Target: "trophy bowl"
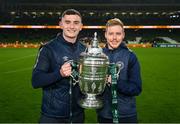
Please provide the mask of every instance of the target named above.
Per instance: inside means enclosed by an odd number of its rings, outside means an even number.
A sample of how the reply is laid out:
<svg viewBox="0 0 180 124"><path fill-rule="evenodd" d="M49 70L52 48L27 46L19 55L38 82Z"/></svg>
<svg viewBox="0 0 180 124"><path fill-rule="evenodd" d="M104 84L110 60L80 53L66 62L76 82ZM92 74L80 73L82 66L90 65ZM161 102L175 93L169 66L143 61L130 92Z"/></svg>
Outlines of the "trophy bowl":
<svg viewBox="0 0 180 124"><path fill-rule="evenodd" d="M101 99L97 97L97 95L102 94L104 90L106 85L106 81L108 73L109 60L107 56L103 53L102 48L99 48L98 43L97 37L97 33L95 31L94 35L94 39L93 39L90 47L88 47L87 51L82 53L81 53L79 62L79 71L78 69L79 75L79 84L81 92L85 95L85 98L81 98L79 102L79 104L82 108L93 109L91 108L97 109L102 107L103 105L102 101Z"/></svg>
<svg viewBox="0 0 180 124"><path fill-rule="evenodd" d="M96 96L102 93L103 93L106 83L108 68L109 63L108 58L105 54L101 53L102 54L96 54L82 53L80 57L79 68L79 83L80 89L83 94L85 94L85 98L80 99L79 104L82 108L92 108L97 109L102 107L103 105L102 101Z"/></svg>

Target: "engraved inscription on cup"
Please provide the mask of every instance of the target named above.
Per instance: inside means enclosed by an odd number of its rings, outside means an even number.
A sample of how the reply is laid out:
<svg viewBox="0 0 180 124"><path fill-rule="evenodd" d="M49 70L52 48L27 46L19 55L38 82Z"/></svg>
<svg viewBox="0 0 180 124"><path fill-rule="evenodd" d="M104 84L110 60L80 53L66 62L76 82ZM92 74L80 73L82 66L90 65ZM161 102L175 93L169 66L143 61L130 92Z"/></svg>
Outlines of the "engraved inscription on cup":
<svg viewBox="0 0 180 124"><path fill-rule="evenodd" d="M102 101L99 101L101 100L95 97L100 94L104 91L104 90L106 83L106 79L108 68L108 60L106 56L100 56L102 57L94 56L83 57L83 55L80 61L80 81L79 81L81 92L85 94L86 96L86 97L83 102L85 102L80 104L80 105L85 108L98 108L102 107Z"/></svg>

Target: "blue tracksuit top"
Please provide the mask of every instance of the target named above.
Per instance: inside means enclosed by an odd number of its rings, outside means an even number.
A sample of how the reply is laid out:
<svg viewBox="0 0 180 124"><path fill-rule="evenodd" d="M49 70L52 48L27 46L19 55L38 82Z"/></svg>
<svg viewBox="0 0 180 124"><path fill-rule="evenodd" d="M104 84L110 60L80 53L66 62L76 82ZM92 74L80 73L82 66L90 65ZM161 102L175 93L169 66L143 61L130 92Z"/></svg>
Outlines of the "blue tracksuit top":
<svg viewBox="0 0 180 124"><path fill-rule="evenodd" d="M59 35L43 46L39 51L37 58L36 63L33 70L32 77L32 84L34 88L42 88L43 90L42 102L41 111L44 115L51 117L69 117L70 113L70 99L69 90L70 86L69 83L70 79L69 77L65 77L65 78L61 76L59 71L61 67L66 61L71 60L77 61L79 59L80 53L84 51L85 50L85 46L79 42L77 41L73 44L68 42L60 35ZM75 116L82 112L84 112L82 108L78 106L77 101L78 103L78 100L81 96L80 90L78 85L74 85L72 89L72 112L73 116Z"/></svg>
<svg viewBox="0 0 180 124"><path fill-rule="evenodd" d="M129 117L133 116L137 114L136 109L136 105L135 96L139 95L141 93L142 87L141 81L140 66L138 60L136 56L132 51L128 49L124 43L121 43L119 47L115 49L111 50L106 47L103 50L104 53L109 57L110 63L119 63L123 65L119 75L119 77L117 81L117 91L118 97L117 95L118 104L118 108L117 106L119 118L128 117ZM112 119L112 107L111 109L112 101L111 88L108 86L107 85L104 92L102 95L104 106L102 109L97 110L99 116L106 118Z"/></svg>

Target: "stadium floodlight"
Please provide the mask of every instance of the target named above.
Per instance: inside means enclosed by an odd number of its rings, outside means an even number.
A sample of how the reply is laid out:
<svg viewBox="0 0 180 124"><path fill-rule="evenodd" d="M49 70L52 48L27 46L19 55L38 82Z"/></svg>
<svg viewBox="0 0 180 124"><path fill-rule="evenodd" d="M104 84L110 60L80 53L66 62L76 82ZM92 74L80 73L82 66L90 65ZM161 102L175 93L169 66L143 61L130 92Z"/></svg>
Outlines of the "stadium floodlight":
<svg viewBox="0 0 180 124"><path fill-rule="evenodd" d="M24 15L28 15L28 12L26 11L22 13L26 14Z"/></svg>
<svg viewBox="0 0 180 124"><path fill-rule="evenodd" d="M144 14L149 15L150 15L150 12L147 12Z"/></svg>
<svg viewBox="0 0 180 124"><path fill-rule="evenodd" d="M44 12L40 12L41 15L44 15L46 13Z"/></svg>
<svg viewBox="0 0 180 124"><path fill-rule="evenodd" d="M111 13L107 12L104 14L108 15Z"/></svg>
<svg viewBox="0 0 180 124"><path fill-rule="evenodd" d="M17 12L13 11L9 13L11 13L11 15L15 15L16 13Z"/></svg>
<svg viewBox="0 0 180 124"><path fill-rule="evenodd" d="M48 12L49 15L53 15L53 12Z"/></svg>
<svg viewBox="0 0 180 124"><path fill-rule="evenodd" d="M94 12L89 12L89 13L91 16L94 15Z"/></svg>
<svg viewBox="0 0 180 124"><path fill-rule="evenodd" d="M61 15L61 12L56 12L57 15Z"/></svg>
<svg viewBox="0 0 180 124"><path fill-rule="evenodd" d="M36 15L38 14L34 11L32 12L31 13L31 14Z"/></svg>
<svg viewBox="0 0 180 124"><path fill-rule="evenodd" d="M143 13L142 12L138 12L137 15L142 15Z"/></svg>
<svg viewBox="0 0 180 124"><path fill-rule="evenodd" d="M179 15L171 15L170 18L179 18Z"/></svg>
<svg viewBox="0 0 180 124"><path fill-rule="evenodd" d="M174 18L176 18L176 15L171 16Z"/></svg>
<svg viewBox="0 0 180 124"><path fill-rule="evenodd" d="M173 15L175 13L173 12L169 12L169 15Z"/></svg>
<svg viewBox="0 0 180 124"><path fill-rule="evenodd" d="M160 13L156 12L153 12L154 15L158 15Z"/></svg>
<svg viewBox="0 0 180 124"><path fill-rule="evenodd" d="M118 13L119 12L116 12L112 13L116 16Z"/></svg>
<svg viewBox="0 0 180 124"><path fill-rule="evenodd" d="M136 14L133 12L128 13L131 15Z"/></svg>
<svg viewBox="0 0 180 124"><path fill-rule="evenodd" d="M161 16L162 15L166 15L168 13L166 12L162 12Z"/></svg>
<svg viewBox="0 0 180 124"><path fill-rule="evenodd" d="M122 15L126 15L127 13L126 12L122 12Z"/></svg>

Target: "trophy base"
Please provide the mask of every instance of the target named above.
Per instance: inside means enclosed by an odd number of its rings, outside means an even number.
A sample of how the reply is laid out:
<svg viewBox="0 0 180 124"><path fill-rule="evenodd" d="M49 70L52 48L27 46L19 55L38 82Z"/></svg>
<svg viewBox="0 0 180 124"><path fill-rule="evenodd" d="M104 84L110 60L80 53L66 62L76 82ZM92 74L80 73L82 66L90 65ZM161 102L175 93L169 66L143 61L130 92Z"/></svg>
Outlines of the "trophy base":
<svg viewBox="0 0 180 124"><path fill-rule="evenodd" d="M97 96L93 94L87 94L85 98L86 99L80 99L79 104L82 108L91 109L97 109L102 108L103 104L101 100L95 97Z"/></svg>

